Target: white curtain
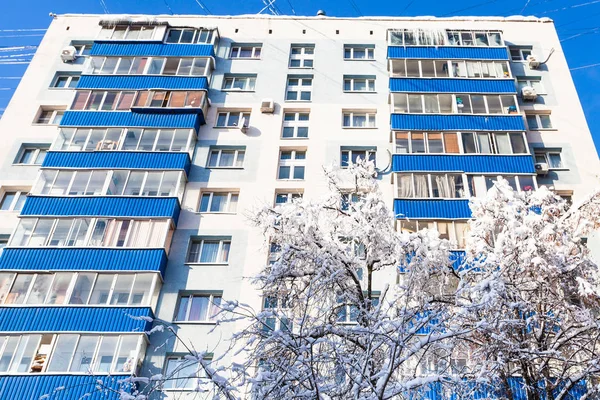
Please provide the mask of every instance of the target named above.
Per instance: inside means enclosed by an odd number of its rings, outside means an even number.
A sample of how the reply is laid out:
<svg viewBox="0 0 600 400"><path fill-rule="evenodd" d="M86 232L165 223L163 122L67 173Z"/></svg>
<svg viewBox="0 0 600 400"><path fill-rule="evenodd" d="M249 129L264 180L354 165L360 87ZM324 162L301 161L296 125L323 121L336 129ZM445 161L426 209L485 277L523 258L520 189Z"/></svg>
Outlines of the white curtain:
<svg viewBox="0 0 600 400"><path fill-rule="evenodd" d="M429 195L427 175L415 175L415 197L429 198Z"/></svg>
<svg viewBox="0 0 600 400"><path fill-rule="evenodd" d="M414 197L412 187L412 176L409 174L398 175L398 198L409 198Z"/></svg>

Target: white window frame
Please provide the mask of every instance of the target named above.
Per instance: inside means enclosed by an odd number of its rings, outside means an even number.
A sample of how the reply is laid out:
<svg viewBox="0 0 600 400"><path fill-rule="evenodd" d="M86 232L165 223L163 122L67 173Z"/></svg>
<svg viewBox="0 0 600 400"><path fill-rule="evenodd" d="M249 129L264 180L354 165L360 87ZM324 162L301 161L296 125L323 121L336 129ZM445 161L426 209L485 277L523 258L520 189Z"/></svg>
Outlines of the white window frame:
<svg viewBox="0 0 600 400"><path fill-rule="evenodd" d="M307 164L306 160L307 150L305 149L284 149L280 149L279 156L278 166L277 171L277 180L290 181L301 181L306 179L306 170ZM280 167L290 167L290 172L288 178L280 178ZM297 167L304 167L303 178L294 178L295 172ZM291 159L282 159L281 157L283 152L291 152ZM304 153L304 158L298 159L296 158L298 153Z"/></svg>
<svg viewBox="0 0 600 400"><path fill-rule="evenodd" d="M166 30L164 39L164 43L169 44L213 44L215 39L216 35L215 29L198 28L182 27L172 27ZM186 42L182 43L181 40L182 36L181 33L177 42L168 42L169 32L173 30L179 30L183 31L188 30L193 30L194 34L190 43ZM199 41L204 33L207 32L207 41Z"/></svg>
<svg viewBox="0 0 600 400"><path fill-rule="evenodd" d="M464 94L434 93L423 94L415 93L402 93L396 92L392 94L390 106L392 113L397 113L420 114L426 115L443 114L443 115L454 114L487 115L506 115L519 113L519 106L515 95L503 94ZM471 96L480 96L484 99L485 113L473 113ZM501 107L502 113L489 113L488 97L498 97ZM437 106L438 112L432 113L426 111L425 96L436 96L437 100ZM440 95L447 96L451 96L452 112L441 112ZM410 108L410 96L420 96L421 112L413 111ZM396 96L406 96L407 111L403 111L395 108L396 100ZM504 97L511 97L513 101L509 104L504 104ZM469 98L470 108L466 108L463 98ZM461 98L461 103L464 107L459 107L458 98ZM515 106L515 110L509 111L510 106Z"/></svg>
<svg viewBox="0 0 600 400"><path fill-rule="evenodd" d="M450 29L446 30L446 34L444 40L447 45L454 46L484 47L502 47L505 45L502 33L501 31L493 30L478 30ZM476 33L485 33L487 38L488 44L486 45L478 45L475 36ZM500 34L501 44L499 45L490 45L494 42L490 38L490 34ZM472 44L467 44L463 43L462 33L471 33L471 40ZM448 36L451 34L458 34L459 39L456 44L450 43Z"/></svg>
<svg viewBox="0 0 600 400"><path fill-rule="evenodd" d="M312 102L312 93L313 83L314 77L300 77L288 76L287 81L285 97L285 102ZM288 98L288 94L291 92L296 92L296 98L292 99ZM309 99L302 99L302 93L309 93ZM290 82L292 80L298 80L298 85L291 85ZM303 85L305 80L310 81L310 85Z"/></svg>
<svg viewBox="0 0 600 400"><path fill-rule="evenodd" d="M246 148L212 148L209 152L207 163L207 168L212 169L239 169L244 168L245 156ZM223 151L234 151L233 165L229 166L221 166L219 165L221 157ZM211 166L210 163L211 156L214 152L218 152L217 161L215 166ZM236 165L236 164L241 153L243 158L241 165Z"/></svg>
<svg viewBox="0 0 600 400"><path fill-rule="evenodd" d="M345 93L376 93L376 85L375 87L376 78L372 77L364 77L366 78L358 77L350 77L344 76L343 91ZM359 90L355 88L355 87L357 81L364 81L365 86L365 90ZM346 89L346 84L350 84L350 89Z"/></svg>
<svg viewBox="0 0 600 400"><path fill-rule="evenodd" d="M216 117L215 121L214 128L238 128L241 126L237 124L230 124L230 116L238 114L238 123L245 121L245 125L248 126L250 122L251 110L240 110L242 111L234 110L227 110L223 109L218 111ZM222 114L225 114L226 125L218 125L219 119Z"/></svg>
<svg viewBox="0 0 600 400"><path fill-rule="evenodd" d="M254 92L256 87L256 82L257 78L256 75L240 75L236 76L226 75L223 80L223 85L221 91L226 91L249 92ZM243 82L243 87L241 88L235 87L239 82Z"/></svg>
<svg viewBox="0 0 600 400"><path fill-rule="evenodd" d="M533 180L533 185L532 190L537 190L538 186L537 181L535 175L531 175L521 174L522 175L505 174L501 175L497 174L473 174L469 173L471 174L466 174L466 181L468 190L471 197L483 197L488 193L484 194L473 193L471 190L471 182L477 179L485 179L479 183L486 182L487 187L487 183L486 179L490 178L496 180L500 177L504 178L506 180L510 181L510 179L514 178L516 187L518 192L523 192L522 185L519 178L524 177L529 177Z"/></svg>
<svg viewBox="0 0 600 400"><path fill-rule="evenodd" d="M65 108L59 108L41 107L34 121L33 125L56 125L60 124L60 120L64 114L66 110ZM51 112L51 116L49 122L45 123L46 122L39 122L43 112ZM59 116L60 118L57 122L56 120Z"/></svg>
<svg viewBox="0 0 600 400"><path fill-rule="evenodd" d="M16 160L15 165L40 165L43 163L35 163L39 157L41 152L47 153L50 149L47 147L28 146L26 145L21 148L19 152ZM26 163L22 162L23 157L26 151L33 150L32 163ZM45 154L44 157L45 159Z"/></svg>
<svg viewBox="0 0 600 400"><path fill-rule="evenodd" d="M298 199L302 199L304 194L303 189L298 189L293 191L287 190L279 190L275 192L275 196L274 205L276 207L284 204L288 204L293 201ZM280 196L285 196L287 201L278 203L276 199Z"/></svg>
<svg viewBox="0 0 600 400"><path fill-rule="evenodd" d="M288 300L284 298L286 294L273 295L263 294L262 308L263 312L271 312L275 314L271 317L266 317L264 324L264 329L268 329L270 332L271 328L266 321L270 319L274 319L274 327L273 331L285 329L292 332L294 328L293 319L287 317L286 313L292 310L288 303ZM267 298L276 299L276 307L266 307ZM287 326L283 325L282 320L282 316L288 320L289 325Z"/></svg>
<svg viewBox="0 0 600 400"><path fill-rule="evenodd" d="M261 58L262 48L262 44L243 44L235 43L231 45L229 56L230 59L252 59L257 60ZM250 49L251 56L245 57L241 56L243 48L244 50Z"/></svg>
<svg viewBox="0 0 600 400"><path fill-rule="evenodd" d="M292 45L290 49L290 56L288 66L288 68L293 69L310 69L314 68L315 50L315 45ZM299 60L300 64L299 66L292 66L292 60ZM293 54L295 49L300 49L300 54ZM312 61L312 65L308 66L305 65L307 61ZM309 53L306 49L310 49Z"/></svg>
<svg viewBox="0 0 600 400"><path fill-rule="evenodd" d="M339 309L336 313L336 319L338 323L345 325L355 325L358 323L356 320L352 320L352 313L353 307L357 307L355 305L347 304L343 304L343 302L338 302L335 307ZM379 303L380 299L379 300L380 295L372 294L371 301L372 307L377 307ZM345 311L345 319L343 320L339 319L339 315L337 315L341 310L343 307ZM377 303L374 305L373 303L376 299Z"/></svg>
<svg viewBox="0 0 600 400"><path fill-rule="evenodd" d="M363 61L371 61L375 60L374 53L375 48L371 46L367 45L344 45L344 51L343 55L344 60ZM365 52L365 58L356 58L354 55L355 50L361 50ZM350 53L350 57L346 57L346 53L348 50Z"/></svg>
<svg viewBox="0 0 600 400"><path fill-rule="evenodd" d="M353 157L353 153L358 152L365 153L366 160L362 158L362 161L369 161L373 157L376 161L377 148L346 148L342 147L340 151L340 167L345 169L349 167L352 162ZM344 153L347 153L347 165L344 165L343 158Z"/></svg>
<svg viewBox="0 0 600 400"><path fill-rule="evenodd" d="M198 213L209 214L236 214L239 201L239 190L235 191L227 191L223 190L221 191L213 189L207 189L200 192L200 200L198 208ZM211 211L211 207L213 199L214 194L227 195L227 199L225 207L225 211ZM209 195L209 198L207 206L207 210L203 211L202 208L202 202L205 195ZM231 210L232 203L231 201L233 196L237 196L237 199L235 203L235 209Z"/></svg>
<svg viewBox="0 0 600 400"><path fill-rule="evenodd" d="M281 139L287 140L290 139L308 139L308 131L306 136L298 137L298 128L309 128L310 118L310 110L300 111L296 111L284 110L283 115L282 128ZM290 128L290 126L293 130L292 136L284 136L284 132L285 128ZM285 117L287 115L294 115L294 120L286 120ZM305 120L300 120L300 115L305 115L309 117Z"/></svg>
<svg viewBox="0 0 600 400"><path fill-rule="evenodd" d="M116 25L114 26L102 26L101 30L98 36L99 40L129 40L127 41L136 40L152 40L155 32L155 27L150 25L127 25L122 38L113 38L115 32L117 27L123 27L123 25ZM128 37L129 34L132 30L132 28L139 32L138 37L134 38ZM140 37L142 32L149 31L151 32L149 37ZM110 35L103 35L103 32L107 33L111 31Z"/></svg>
<svg viewBox="0 0 600 400"><path fill-rule="evenodd" d="M108 111L127 112L132 108L136 107L136 102L141 92L133 90L89 90L87 99L86 99L85 103L81 109L75 109L71 108L75 105L75 100L69 109L80 111L92 111L99 112ZM129 108L118 108L122 97L126 94L130 94L133 93L133 96ZM99 104L97 109L93 110L87 107L91 107L92 94L96 94L98 93L102 93L102 98ZM109 93L116 93L113 105L111 109L107 110L102 109ZM149 94L154 93L154 91L148 91ZM149 95L148 100L152 99Z"/></svg>
<svg viewBox="0 0 600 400"><path fill-rule="evenodd" d="M169 361L173 361L178 364L173 368L180 372L182 363L190 362L183 356L171 355L166 357L163 369L163 375L167 380L169 387L162 386L161 390L168 392L191 392L201 385L203 379L206 379L201 368L198 363L198 368L196 374L198 376L190 377L186 377L193 383L185 387L177 387L177 379L186 379L183 377L179 377L176 373L177 378L172 377L168 375L169 365ZM212 361L212 356L206 355L202 359L208 362Z"/></svg>
<svg viewBox="0 0 600 400"><path fill-rule="evenodd" d="M439 200L443 199L454 200L468 199L470 196L467 175L463 173L448 173L444 172L434 173L426 172L428 173L412 172L401 172L395 174L394 179L395 199L422 199ZM448 175L459 176L462 182L463 197L437 197L433 196L433 179L437 176L444 176L448 180ZM399 175L411 175L411 191L413 195L412 197L399 197ZM424 197L416 196L416 190L415 183L416 185L415 175L425 176L427 181L428 197Z"/></svg>
<svg viewBox="0 0 600 400"><path fill-rule="evenodd" d="M376 123L376 119L377 111L375 110L370 111L350 110L343 110L342 115L342 128L347 129L370 129L377 128ZM365 116L366 124L365 126L354 126L354 116ZM346 117L348 117L350 125L345 125Z"/></svg>
<svg viewBox="0 0 600 400"><path fill-rule="evenodd" d="M463 152L462 145L460 141L460 132L438 131L429 132L427 131L407 131L395 130L393 132L394 150L395 154L462 154ZM443 151L441 153L435 152L431 152L429 144L429 134L442 134L442 139L441 139ZM408 137L408 152L404 153L398 152L397 133L406 133ZM424 134L424 146L425 152L414 152L413 147L413 134ZM447 153L445 138L446 135L454 135L456 138L459 151L457 152Z"/></svg>
<svg viewBox="0 0 600 400"><path fill-rule="evenodd" d="M57 74L54 78L52 82L51 89L64 90L75 89L76 86L80 78L80 75L69 74L63 73L65 74ZM66 81L65 86L61 87L57 86L58 80L66 77ZM76 78L75 86L71 86L71 85Z"/></svg>
<svg viewBox="0 0 600 400"><path fill-rule="evenodd" d="M563 158L561 149L534 149L534 154L535 162L538 162L537 157L545 157L545 162L548 166L549 170L568 170L568 166L566 164ZM559 167L553 167L551 161L550 163L551 156L557 156L560 158L561 166Z"/></svg>
<svg viewBox="0 0 600 400"><path fill-rule="evenodd" d="M76 55L82 57L88 57L90 56L89 52L90 53L93 43L81 43L77 44L71 43L71 46L75 47L76 51Z"/></svg>
<svg viewBox="0 0 600 400"><path fill-rule="evenodd" d="M208 323L212 324L216 323L216 318L214 317L211 318L211 311L212 306L219 307L214 304L214 298L217 297L222 300L222 293L217 294L211 293L194 293L192 294L179 296L176 312L172 322L176 324L181 323L193 323L204 324ZM209 305L206 314L206 319L198 320L189 320L193 297L204 297L209 299ZM185 319L181 320L177 318L180 310L181 304L181 300L184 298L188 298L185 314Z"/></svg>
<svg viewBox="0 0 600 400"><path fill-rule="evenodd" d="M517 77L517 86L519 89L519 96L522 96L521 91L522 87L526 86L534 88L536 91L537 95L546 95L547 93L545 87L542 83L542 78L521 77ZM535 82L535 87L534 85Z"/></svg>
<svg viewBox="0 0 600 400"><path fill-rule="evenodd" d="M520 62L527 61L528 56L533 54L533 50L534 49L530 48L509 47L509 53L512 62L517 62L522 61ZM513 51L518 51L519 55L518 59L514 58L513 53ZM524 50L527 54L523 53Z"/></svg>
<svg viewBox="0 0 600 400"><path fill-rule="evenodd" d="M525 115L528 127L528 130L533 131L545 131L556 130L552 123L551 114L549 113L526 113ZM547 117L549 121L551 126L548 128L544 128L542 122L541 117ZM532 117L536 119L537 127L532 127L529 123L528 119Z"/></svg>
<svg viewBox="0 0 600 400"><path fill-rule="evenodd" d="M229 265L231 256L231 251L232 237L224 238L213 238L209 236L203 236L196 238L192 238L189 243L185 261L185 264L195 264L218 265ZM212 242L218 241L219 243L217 254L217 261L211 262L201 261L202 251L204 247L205 241ZM198 260L190 260L190 256L192 245L199 242L200 246L198 252ZM229 249L227 255L227 260L221 261L223 258L223 250L224 244L229 243Z"/></svg>
<svg viewBox="0 0 600 400"><path fill-rule="evenodd" d="M211 59L204 57L162 57L158 56L150 57L136 56L138 57L128 56L117 57L113 56L92 56L89 61L85 64L83 73L94 75L133 75L137 76L141 75L158 76L180 76L209 77L211 69ZM177 68L175 74L164 74L167 62L174 59L178 60ZM150 66L156 58L162 60L161 68L159 73L149 74ZM146 59L143 70L138 74L133 68L137 59ZM108 59L116 59L115 67L110 72L102 71ZM201 60L205 65L201 74L193 74L196 60ZM190 59L190 71L186 74L181 73L182 67L182 61ZM118 72L124 59L131 63L127 73ZM98 61L98 65L94 64Z"/></svg>
<svg viewBox="0 0 600 400"><path fill-rule="evenodd" d="M448 231L448 239L452 244L454 249L465 249L466 241L470 229L468 224L468 220L444 220L438 219L434 220L424 219L399 219L398 222L397 228L399 232L404 231L403 225L407 223L415 223L417 232L423 229L433 229L439 231L438 225L442 223L447 224L450 229ZM459 244L457 232L458 227L456 223L465 224L466 228L467 228L463 236L463 242ZM433 224L433 228L429 228L429 224ZM408 232L412 232L411 230L407 230Z"/></svg>
<svg viewBox="0 0 600 400"><path fill-rule="evenodd" d="M11 202L7 210L0 210L0 214L2 212L8 212L21 211L21 209L15 209L15 207L18 203L21 198L21 196L27 196L28 192L27 190L21 190L13 189L9 188L8 190L4 189L1 195L0 204L1 204L5 201L6 195L10 193L15 195L14 199Z"/></svg>

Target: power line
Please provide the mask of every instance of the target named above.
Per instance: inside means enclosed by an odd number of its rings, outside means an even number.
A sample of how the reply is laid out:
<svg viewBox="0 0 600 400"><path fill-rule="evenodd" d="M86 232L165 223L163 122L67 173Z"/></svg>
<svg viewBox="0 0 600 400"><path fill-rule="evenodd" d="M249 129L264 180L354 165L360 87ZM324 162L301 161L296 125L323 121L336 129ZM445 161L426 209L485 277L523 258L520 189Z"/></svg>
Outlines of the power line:
<svg viewBox="0 0 600 400"><path fill-rule="evenodd" d="M203 10L207 15L211 15L212 13L208 8L203 2L199 0L195 0L195 1Z"/></svg>
<svg viewBox="0 0 600 400"><path fill-rule="evenodd" d="M557 9L544 12L541 14L546 14L559 11L564 11L570 9L582 7L595 4L600 3L600 0L594 0L587 2L573 5Z"/></svg>
<svg viewBox="0 0 600 400"><path fill-rule="evenodd" d="M600 30L600 27L595 27L597 28L593 28L587 31L582 32L560 40L560 42L563 42L580 36L592 33L598 33L598 30Z"/></svg>
<svg viewBox="0 0 600 400"><path fill-rule="evenodd" d="M170 6L167 0L163 0L163 1L165 5L169 11L171 15L174 15L173 11Z"/></svg>
<svg viewBox="0 0 600 400"><path fill-rule="evenodd" d="M0 29L0 32L19 32L36 31L45 31L48 29L44 28L27 28L23 29Z"/></svg>
<svg viewBox="0 0 600 400"><path fill-rule="evenodd" d="M415 1L416 0L411 0L402 10L399 14L400 15L402 15Z"/></svg>
<svg viewBox="0 0 600 400"><path fill-rule="evenodd" d="M354 0L348 0L351 5L357 13L359 15L357 16L362 16L362 12L360 10L358 6L355 2Z"/></svg>
<svg viewBox="0 0 600 400"><path fill-rule="evenodd" d="M594 63L596 64L591 64L578 67L572 68L569 70L572 71L588 68L598 66L600 66L600 63Z"/></svg>
<svg viewBox="0 0 600 400"><path fill-rule="evenodd" d="M105 13L105 14L109 14L110 13L104 0L99 0L101 5L102 6Z"/></svg>
<svg viewBox="0 0 600 400"><path fill-rule="evenodd" d="M441 15L441 17L449 16L457 13L475 8L477 8L481 6L497 2L499 0L491 0L482 3L476 4L472 6L457 10L454 11L446 14Z"/></svg>
<svg viewBox="0 0 600 400"><path fill-rule="evenodd" d="M293 15L297 15L296 14L295 10L291 2L291 0L287 0L288 3L291 9Z"/></svg>
<svg viewBox="0 0 600 400"><path fill-rule="evenodd" d="M525 4L521 10L520 13L523 13L525 9L526 9L529 4L531 0L527 0Z"/></svg>
<svg viewBox="0 0 600 400"><path fill-rule="evenodd" d="M27 37L40 37L45 35L43 34L28 34L24 35L10 35L0 36L0 39L5 38L10 38Z"/></svg>

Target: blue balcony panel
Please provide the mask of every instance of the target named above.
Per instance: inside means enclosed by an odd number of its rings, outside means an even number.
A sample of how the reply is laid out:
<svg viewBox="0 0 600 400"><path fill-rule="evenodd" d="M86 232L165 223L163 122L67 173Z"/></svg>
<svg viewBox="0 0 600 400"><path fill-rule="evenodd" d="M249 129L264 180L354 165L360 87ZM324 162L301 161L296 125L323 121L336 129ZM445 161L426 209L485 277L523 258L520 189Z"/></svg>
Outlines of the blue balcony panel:
<svg viewBox="0 0 600 400"><path fill-rule="evenodd" d="M78 307L69 306L59 307L47 306L43 307L35 306L27 307L0 307L0 332L138 332L142 333L148 331L153 323L144 318L154 318L152 311L149 307L90 307L86 306Z"/></svg>
<svg viewBox="0 0 600 400"><path fill-rule="evenodd" d="M9 270L14 271L99 271L158 272L164 275L167 264L167 257L164 249L129 249L79 248L5 248L0 257L0 270L5 271Z"/></svg>
<svg viewBox="0 0 600 400"><path fill-rule="evenodd" d="M392 130L414 130L437 131L525 131L524 121L522 115L459 115L417 114L391 114L391 124Z"/></svg>
<svg viewBox="0 0 600 400"><path fill-rule="evenodd" d="M114 89L131 90L154 89L194 90L208 90L208 81L206 77L173 76L115 75L82 75L77 85L77 89Z"/></svg>
<svg viewBox="0 0 600 400"><path fill-rule="evenodd" d="M60 123L60 127L138 127L161 128L194 128L197 132L200 126L205 123L204 116L201 109L194 109L195 113L190 113L188 109L165 109L158 112L152 112L138 113L123 111L66 111Z"/></svg>
<svg viewBox="0 0 600 400"><path fill-rule="evenodd" d="M433 200L425 199L394 199L394 211L397 219L469 219L471 216L471 212L468 199L458 199L454 200L446 199L437 199Z"/></svg>
<svg viewBox="0 0 600 400"><path fill-rule="evenodd" d="M171 56L190 57L215 57L213 44L171 44L159 42L121 41L117 42L113 41L105 41L99 40L94 42L90 54L93 56L143 56L147 57L154 56L162 56L167 57Z"/></svg>
<svg viewBox="0 0 600 400"><path fill-rule="evenodd" d="M170 217L176 224L180 211L179 198L173 197L126 197L100 196L96 197L54 196L28 196L22 209L20 216L80 216L93 217L97 216L116 217Z"/></svg>
<svg viewBox="0 0 600 400"><path fill-rule="evenodd" d="M446 78L390 78L390 92L427 93L501 93L516 94L514 79L468 79Z"/></svg>
<svg viewBox="0 0 600 400"><path fill-rule="evenodd" d="M129 387L127 383L120 382L130 376L128 375L65 375L35 374L17 376L0 376L0 399L37 400L43 399L52 400L68 400L75 399L98 400L120 400L119 390L123 389L127 391ZM99 380L102 382L101 389L97 388Z"/></svg>
<svg viewBox="0 0 600 400"><path fill-rule="evenodd" d="M41 168L62 168L85 169L99 168L161 170L183 170L188 174L191 164L188 152L147 152L125 151L105 151L83 152L61 151L51 151L47 153Z"/></svg>
<svg viewBox="0 0 600 400"><path fill-rule="evenodd" d="M509 60L509 55L506 47L469 47L447 46L388 46L388 58L393 59L467 59L492 60Z"/></svg>
<svg viewBox="0 0 600 400"><path fill-rule="evenodd" d="M533 158L529 155L484 155L480 154L474 155L455 155L445 154L433 155L425 154L421 155L411 154L395 154L393 157L392 168L394 172L415 171L448 172L455 171L473 173L502 173L531 174L535 173Z"/></svg>

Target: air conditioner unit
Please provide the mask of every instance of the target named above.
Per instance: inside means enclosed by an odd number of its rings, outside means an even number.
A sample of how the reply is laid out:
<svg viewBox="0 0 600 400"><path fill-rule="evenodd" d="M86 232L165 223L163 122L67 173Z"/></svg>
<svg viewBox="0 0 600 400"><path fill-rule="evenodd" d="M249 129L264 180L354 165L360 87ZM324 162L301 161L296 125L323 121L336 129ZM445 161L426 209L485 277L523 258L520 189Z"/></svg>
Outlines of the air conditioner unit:
<svg viewBox="0 0 600 400"><path fill-rule="evenodd" d="M537 57L533 55L529 55L526 60L530 69L538 69L541 63L540 62L537 58Z"/></svg>
<svg viewBox="0 0 600 400"><path fill-rule="evenodd" d="M262 113L273 113L275 109L274 106L274 101L271 99L263 99L261 103L261 107L260 109Z"/></svg>
<svg viewBox="0 0 600 400"><path fill-rule="evenodd" d="M68 46L64 48L63 47L61 54L61 59L65 62L70 62L74 61L77 57L77 51L75 47L73 46Z"/></svg>
<svg viewBox="0 0 600 400"><path fill-rule="evenodd" d="M243 134L247 133L249 125L247 119L245 118L243 118L239 126L239 128Z"/></svg>
<svg viewBox="0 0 600 400"><path fill-rule="evenodd" d="M535 101L537 97L537 95L536 91L533 87L527 86L526 86L521 89L521 92L523 100L528 101Z"/></svg>
<svg viewBox="0 0 600 400"><path fill-rule="evenodd" d="M549 169L549 168L547 163L536 163L535 166L536 173L539 175L545 175L548 173Z"/></svg>

